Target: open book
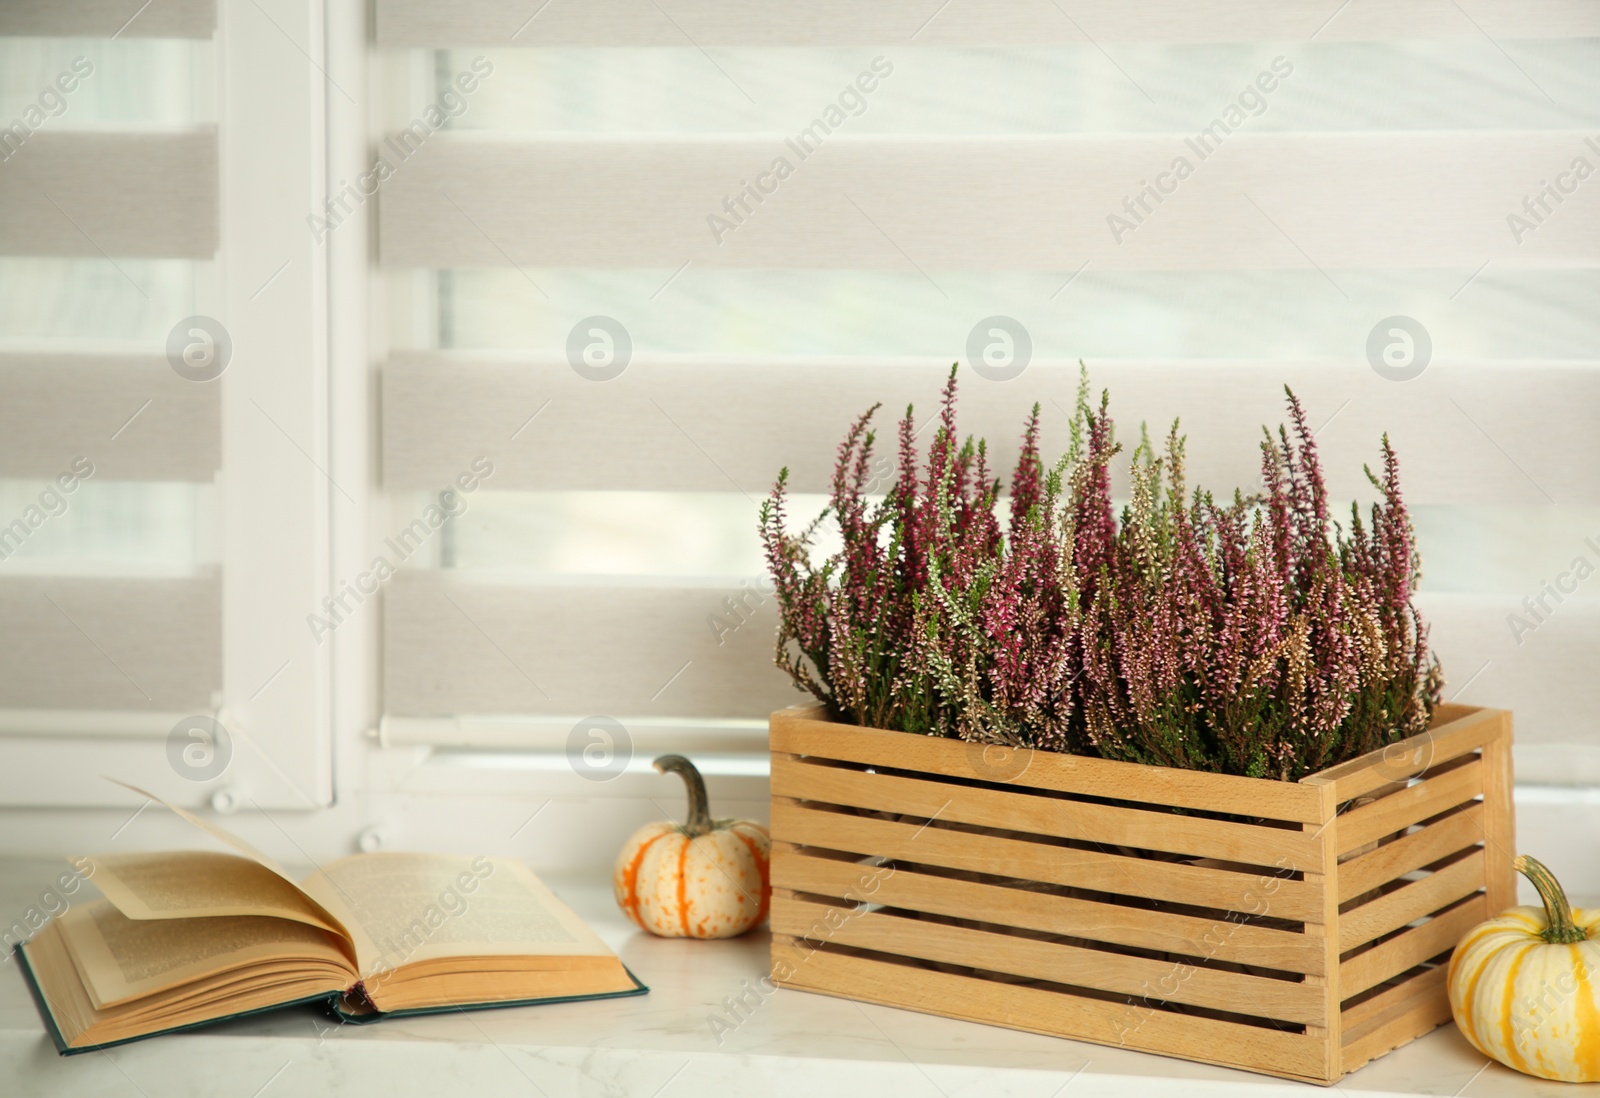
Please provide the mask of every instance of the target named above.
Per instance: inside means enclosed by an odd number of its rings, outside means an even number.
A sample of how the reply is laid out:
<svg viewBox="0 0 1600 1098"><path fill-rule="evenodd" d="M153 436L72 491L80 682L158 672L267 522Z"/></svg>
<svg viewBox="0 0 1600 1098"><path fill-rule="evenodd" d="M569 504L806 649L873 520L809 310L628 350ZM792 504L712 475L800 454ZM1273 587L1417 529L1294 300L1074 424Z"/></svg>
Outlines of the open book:
<svg viewBox="0 0 1600 1098"><path fill-rule="evenodd" d="M74 1053L306 1001L322 1001L346 1021L373 1021L383 1016L637 994L647 991L600 939L527 868L512 860L401 853L362 854L336 861L299 883L241 840L174 806L168 807L241 853L174 852L103 855L76 859L105 898L71 908L17 950L46 1024L62 1053Z"/></svg>

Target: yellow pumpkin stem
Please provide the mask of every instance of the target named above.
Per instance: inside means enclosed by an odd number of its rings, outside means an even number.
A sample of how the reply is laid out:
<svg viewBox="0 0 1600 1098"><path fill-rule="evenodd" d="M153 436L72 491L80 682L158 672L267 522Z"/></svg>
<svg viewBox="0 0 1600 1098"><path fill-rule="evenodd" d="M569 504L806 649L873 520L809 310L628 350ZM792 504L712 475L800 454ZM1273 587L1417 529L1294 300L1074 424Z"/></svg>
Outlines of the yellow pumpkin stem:
<svg viewBox="0 0 1600 1098"><path fill-rule="evenodd" d="M653 766L661 773L678 773L684 780L687 790L689 805L688 817L681 830L692 839L713 831L713 822L709 811L708 796L703 778L690 760L680 755L664 755L654 760Z"/></svg>
<svg viewBox="0 0 1600 1098"><path fill-rule="evenodd" d="M1588 940L1587 932L1575 924L1570 903L1563 889L1548 869L1536 859L1522 854L1513 861L1513 868L1528 878L1538 892L1544 905L1547 917L1547 925L1540 935L1550 943L1567 944Z"/></svg>

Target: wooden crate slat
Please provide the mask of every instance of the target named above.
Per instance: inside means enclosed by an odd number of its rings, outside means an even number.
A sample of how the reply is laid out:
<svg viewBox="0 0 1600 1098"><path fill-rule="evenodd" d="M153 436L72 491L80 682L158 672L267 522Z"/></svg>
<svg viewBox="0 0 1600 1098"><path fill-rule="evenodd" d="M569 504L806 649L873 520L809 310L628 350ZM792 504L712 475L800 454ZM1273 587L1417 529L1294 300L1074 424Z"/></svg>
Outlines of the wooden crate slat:
<svg viewBox="0 0 1600 1098"><path fill-rule="evenodd" d="M1320 989L1305 984L1116 953L949 924L873 912L859 913L775 892L771 910L773 933L941 963L970 966L986 970L1159 1001L1164 1000L1301 1025L1325 1019Z"/></svg>
<svg viewBox="0 0 1600 1098"><path fill-rule="evenodd" d="M1383 1013L1371 1019L1353 1033L1344 1045L1340 1065L1344 1072L1349 1072L1450 1020L1451 1014L1447 990L1443 979L1418 979L1401 986L1414 990Z"/></svg>
<svg viewBox="0 0 1600 1098"><path fill-rule="evenodd" d="M1208 919L924 874L905 869L875 870L856 863L811 856L780 844L774 847L771 869L773 887L956 917L973 917L974 912L985 912L987 920L1004 925L1198 957L1239 962L1298 973L1323 974L1327 969L1322 937L1255 926L1224 919Z"/></svg>
<svg viewBox="0 0 1600 1098"><path fill-rule="evenodd" d="M1303 832L1083 802L832 767L776 756L772 759L771 786L773 795L864 808L870 808L950 821L1099 843L1301 870L1320 862L1320 840Z"/></svg>
<svg viewBox="0 0 1600 1098"><path fill-rule="evenodd" d="M1487 904L1480 894L1454 909L1342 963L1339 969L1340 992L1347 1000L1453 948L1465 932L1488 917Z"/></svg>
<svg viewBox="0 0 1600 1098"><path fill-rule="evenodd" d="M1337 849L1341 854L1401 830L1482 794L1485 769L1480 758L1473 761L1442 774L1431 776L1417 783L1362 807L1353 809L1340 816L1334 825Z"/></svg>
<svg viewBox="0 0 1600 1098"><path fill-rule="evenodd" d="M1336 800L1342 803L1415 776L1476 749L1500 734L1510 715L1504 710L1474 709L1463 715L1459 706L1440 706L1432 726L1427 732L1372 753L1320 771L1315 777L1334 784ZM1374 765L1374 759L1381 760L1381 765Z"/></svg>
<svg viewBox="0 0 1600 1098"><path fill-rule="evenodd" d="M823 711L819 705L774 715L769 732L771 750L780 753L799 753L836 760L881 765L893 758L895 768L956 777L987 777L1019 789L1031 788L1289 821L1322 823L1317 792L1295 783L1174 769L1089 757L1023 750L1015 765L998 768L999 773L974 773L974 756L982 756L982 745L828 722L819 718Z"/></svg>
<svg viewBox="0 0 1600 1098"><path fill-rule="evenodd" d="M1303 881L1092 851L838 813L775 801L770 812L773 840L978 872L991 872L1003 866L1008 876L1080 887L1089 890L1276 917L1288 920L1317 922L1323 914L1320 896Z"/></svg>
<svg viewBox="0 0 1600 1098"><path fill-rule="evenodd" d="M1325 1083L1321 1043L1307 1037L1274 1029L1087 999L1042 988L979 979L872 959L809 949L777 935L773 942L774 967L787 966L794 974L781 985L964 1020L980 1021L1011 1028Z"/></svg>
<svg viewBox="0 0 1600 1098"><path fill-rule="evenodd" d="M1369 998L1342 1011L1346 1044L1374 1029L1371 1023L1381 1015L1390 1015L1396 1005L1416 996L1422 988L1446 984L1448 975L1448 965L1439 965L1419 973Z"/></svg>
<svg viewBox="0 0 1600 1098"><path fill-rule="evenodd" d="M1480 802L1471 804L1461 812L1341 863L1338 869L1339 899L1342 903L1482 840L1484 832L1485 805Z"/></svg>
<svg viewBox="0 0 1600 1098"><path fill-rule="evenodd" d="M1438 727L1472 715L1484 710L1478 707L1462 703L1448 702L1441 702L1435 707L1432 723L1432 727Z"/></svg>
<svg viewBox="0 0 1600 1098"><path fill-rule="evenodd" d="M1396 890L1339 915L1339 950L1343 952L1424 917L1483 887L1485 864L1483 851L1479 849L1466 857L1420 879L1409 882Z"/></svg>

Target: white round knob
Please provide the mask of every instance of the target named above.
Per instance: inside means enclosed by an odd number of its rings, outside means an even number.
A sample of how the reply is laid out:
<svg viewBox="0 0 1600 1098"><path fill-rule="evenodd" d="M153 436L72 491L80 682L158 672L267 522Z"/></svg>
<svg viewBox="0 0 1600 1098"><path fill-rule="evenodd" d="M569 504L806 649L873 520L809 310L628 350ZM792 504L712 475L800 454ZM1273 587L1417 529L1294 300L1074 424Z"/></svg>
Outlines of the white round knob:
<svg viewBox="0 0 1600 1098"><path fill-rule="evenodd" d="M210 799L210 804L214 811L224 814L232 814L239 808L244 798L238 789L232 786L224 786L214 791Z"/></svg>

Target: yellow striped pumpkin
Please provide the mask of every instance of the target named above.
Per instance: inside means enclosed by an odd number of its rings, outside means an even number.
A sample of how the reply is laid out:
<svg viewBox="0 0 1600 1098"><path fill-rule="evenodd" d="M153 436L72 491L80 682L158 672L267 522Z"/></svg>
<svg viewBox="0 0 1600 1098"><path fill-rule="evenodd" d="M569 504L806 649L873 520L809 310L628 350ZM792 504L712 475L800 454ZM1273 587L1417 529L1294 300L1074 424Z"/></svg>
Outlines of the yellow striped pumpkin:
<svg viewBox="0 0 1600 1098"><path fill-rule="evenodd" d="M653 761L657 771L679 773L687 787L690 814L682 826L668 821L649 824L635 832L619 855L614 868L614 893L619 907L641 928L659 936L707 939L734 937L760 924L767 916L770 896L769 877L770 839L766 830L750 820L712 820L703 779L688 758L668 754Z"/></svg>
<svg viewBox="0 0 1600 1098"><path fill-rule="evenodd" d="M1600 911L1573 911L1562 888L1546 867L1532 857L1520 856L1513 863L1536 887L1545 908L1517 906L1471 930L1456 947L1448 970L1448 989L1454 1019L1467 1039L1484 1054L1517 1071L1542 1078L1570 1082L1600 1082Z"/></svg>

